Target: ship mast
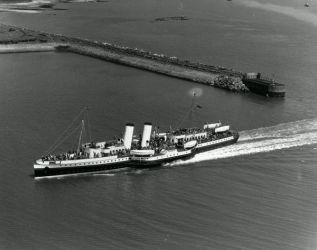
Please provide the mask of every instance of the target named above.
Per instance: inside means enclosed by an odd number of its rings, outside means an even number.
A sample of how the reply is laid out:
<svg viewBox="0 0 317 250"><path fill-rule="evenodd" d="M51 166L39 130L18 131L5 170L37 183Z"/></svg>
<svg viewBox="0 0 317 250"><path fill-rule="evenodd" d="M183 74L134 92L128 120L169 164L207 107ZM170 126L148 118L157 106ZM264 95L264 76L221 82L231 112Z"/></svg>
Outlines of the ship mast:
<svg viewBox="0 0 317 250"><path fill-rule="evenodd" d="M80 151L81 144L83 132L85 124L84 125L84 120L82 120L82 124L79 138L77 150L77 153L81 152Z"/></svg>

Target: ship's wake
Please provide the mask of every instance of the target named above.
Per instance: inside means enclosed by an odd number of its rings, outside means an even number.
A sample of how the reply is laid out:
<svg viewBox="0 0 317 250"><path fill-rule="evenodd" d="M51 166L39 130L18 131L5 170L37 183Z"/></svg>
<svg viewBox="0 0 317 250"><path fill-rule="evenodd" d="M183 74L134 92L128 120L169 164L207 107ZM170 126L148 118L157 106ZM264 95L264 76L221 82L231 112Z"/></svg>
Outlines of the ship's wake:
<svg viewBox="0 0 317 250"><path fill-rule="evenodd" d="M236 144L196 154L193 158L185 161L176 161L167 165L170 166L195 163L197 162L213 160L240 156L272 151L313 144L317 144L317 119L310 119L308 120L304 120L293 122L285 123L274 126L251 130L241 131L239 140Z"/></svg>

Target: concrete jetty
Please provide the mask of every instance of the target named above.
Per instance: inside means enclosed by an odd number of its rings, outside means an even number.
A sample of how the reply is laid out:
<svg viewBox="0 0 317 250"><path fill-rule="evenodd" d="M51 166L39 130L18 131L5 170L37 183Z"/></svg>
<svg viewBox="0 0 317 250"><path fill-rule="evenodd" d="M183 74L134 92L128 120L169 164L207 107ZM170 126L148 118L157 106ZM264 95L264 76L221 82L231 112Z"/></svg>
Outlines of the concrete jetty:
<svg viewBox="0 0 317 250"><path fill-rule="evenodd" d="M55 51L58 46L58 44L57 43L37 44L20 43L18 44L9 44L1 45L0 48L0 54L9 53L16 53L35 52L42 52Z"/></svg>
<svg viewBox="0 0 317 250"><path fill-rule="evenodd" d="M75 44L70 44L67 46L59 46L56 48L60 51L64 51L71 52L100 59L115 63L121 64L129 66L162 74L187 80L206 84L213 85L214 81L217 76L216 74L211 74L207 72L200 71L180 66L180 65L167 64L157 61L150 59L132 55L126 55L108 50L102 47L96 46L91 46Z"/></svg>
<svg viewBox="0 0 317 250"><path fill-rule="evenodd" d="M235 92L248 92L248 88L242 83L242 79L243 73L224 68L225 67L215 66L192 62L160 54L153 53L138 49L134 49L107 43L103 43L96 41L91 41L86 39L69 37L61 35L35 31L7 25L0 25L1 32L0 39L0 53L31 52L35 52L52 51L56 50L62 52L69 52L91 57L107 61L137 68L182 79L204 84L229 90Z"/></svg>

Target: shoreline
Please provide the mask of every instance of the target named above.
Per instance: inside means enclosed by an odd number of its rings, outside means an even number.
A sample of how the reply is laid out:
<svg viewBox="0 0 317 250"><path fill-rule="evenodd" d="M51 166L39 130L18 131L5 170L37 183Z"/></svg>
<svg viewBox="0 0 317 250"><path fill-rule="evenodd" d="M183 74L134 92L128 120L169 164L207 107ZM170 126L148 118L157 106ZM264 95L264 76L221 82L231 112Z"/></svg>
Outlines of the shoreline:
<svg viewBox="0 0 317 250"><path fill-rule="evenodd" d="M186 80L211 86L228 90L232 92L237 92L244 93L250 91L242 82L242 77L244 73L236 71L219 66L215 66L193 62L150 52L139 49L135 49L86 39L69 37L58 34L53 34L26 29L4 24L0 24L0 53L12 53L35 52L53 51L68 52L82 55L132 67Z"/></svg>

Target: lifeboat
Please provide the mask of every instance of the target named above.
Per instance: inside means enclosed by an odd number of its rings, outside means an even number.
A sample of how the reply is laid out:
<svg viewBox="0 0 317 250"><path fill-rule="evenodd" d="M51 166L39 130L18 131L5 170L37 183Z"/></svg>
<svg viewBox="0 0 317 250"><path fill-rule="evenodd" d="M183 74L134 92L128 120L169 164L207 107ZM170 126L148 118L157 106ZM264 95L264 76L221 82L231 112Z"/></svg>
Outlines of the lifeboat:
<svg viewBox="0 0 317 250"><path fill-rule="evenodd" d="M197 143L197 141L195 140L191 140L193 141L186 142L184 145L184 149L191 149L195 147L196 147Z"/></svg>
<svg viewBox="0 0 317 250"><path fill-rule="evenodd" d="M131 150L130 153L131 155L138 156L149 156L154 155L155 151L151 149L141 149L139 150Z"/></svg>

